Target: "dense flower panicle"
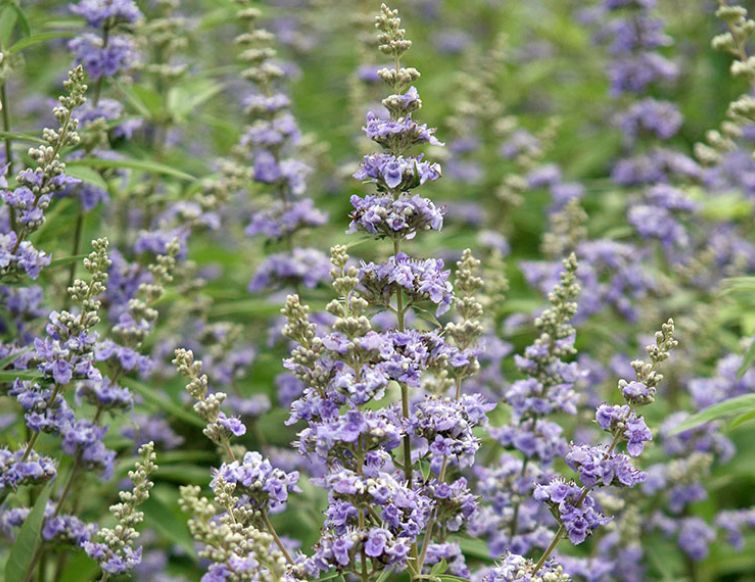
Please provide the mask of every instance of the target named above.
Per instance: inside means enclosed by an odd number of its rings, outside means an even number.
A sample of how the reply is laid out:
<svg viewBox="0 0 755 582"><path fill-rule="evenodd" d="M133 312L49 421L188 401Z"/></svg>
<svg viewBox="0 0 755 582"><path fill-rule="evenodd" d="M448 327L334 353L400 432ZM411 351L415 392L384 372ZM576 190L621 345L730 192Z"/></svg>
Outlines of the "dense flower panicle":
<svg viewBox="0 0 755 582"><path fill-rule="evenodd" d="M128 475L133 487L128 491L120 491L119 496L120 501L109 508L118 523L113 529L102 528L88 540L83 542L82 546L88 556L98 562L103 572L110 574L121 574L131 571L140 563L142 556L142 547L135 544L139 534L134 527L144 520L144 514L136 508L149 499L150 491L155 484L148 478L157 468L153 442L139 448L140 459L136 464L134 469Z"/></svg>
<svg viewBox="0 0 755 582"><path fill-rule="evenodd" d="M665 101L660 101L650 98L646 98L636 103L620 116L619 122L623 133L626 138L633 140L643 133L647 133L664 140L668 139L674 136L680 128L682 123L682 116L672 103Z"/></svg>
<svg viewBox="0 0 755 582"><path fill-rule="evenodd" d="M360 167L354 175L355 179L374 181L380 191L388 191L398 189L404 191L415 188L427 182L437 180L442 176L439 164L424 161L421 155L414 158L407 158L384 153L369 154L364 158Z"/></svg>
<svg viewBox="0 0 755 582"><path fill-rule="evenodd" d="M602 430L613 434L618 432L626 441L628 453L633 456L638 456L643 452L646 442L652 441L652 435L643 418L636 415L629 405L613 405L601 404L596 410L596 420Z"/></svg>
<svg viewBox="0 0 755 582"><path fill-rule="evenodd" d="M381 333L369 331L363 336L350 339L341 332L333 332L320 339L320 344L325 350L315 364L321 390L305 389L302 398L293 403L290 423L300 419L308 420L329 419L338 413L336 406L348 402L355 405L361 405L373 399L381 399L391 380L416 388L420 388L422 372L442 368L453 358L456 352L438 333L410 330L403 332L393 330ZM301 368L296 357L291 357L285 364L292 372L306 375L307 371ZM359 365L349 365L339 360L345 357L353 358Z"/></svg>
<svg viewBox="0 0 755 582"><path fill-rule="evenodd" d="M109 450L104 444L103 440L107 429L87 420L79 420L64 424L61 428L62 448L65 453L80 460L87 469L100 471L104 479L109 479L112 475L114 467L115 451Z"/></svg>
<svg viewBox="0 0 755 582"><path fill-rule="evenodd" d="M265 289L285 287L300 284L307 288L313 288L329 279L330 268L329 261L326 255L318 250L310 248L296 248L290 253L284 252L273 254L266 258L258 268L248 285L248 289L253 292L258 292Z"/></svg>
<svg viewBox="0 0 755 582"><path fill-rule="evenodd" d="M409 429L418 437L424 440L430 455L430 466L433 471L439 472L443 463L447 462L462 468L471 466L474 462L474 456L480 444L478 438L473 435L472 428L486 423L486 412L491 411L494 405L486 402L480 395L464 395L458 400L440 397L428 397L416 405L410 420Z"/></svg>
<svg viewBox="0 0 755 582"><path fill-rule="evenodd" d="M368 195L361 197L355 195L350 198L354 209L351 214L350 234L361 230L372 235L377 235L381 237L411 239L419 232L427 230L438 230L442 228L444 214L443 210L437 207L428 199L415 195L411 196L407 195L396 198L389 195Z"/></svg>
<svg viewBox="0 0 755 582"><path fill-rule="evenodd" d="M278 512L284 509L289 493L299 491L297 484L299 477L298 472L286 473L279 469L273 467L269 461L256 452L247 452L242 460L224 464L216 472L210 487L214 489L220 481L227 485L235 485L235 494L245 495L245 502L262 511Z"/></svg>
<svg viewBox="0 0 755 582"><path fill-rule="evenodd" d="M244 167L251 161L253 181L271 188L274 196L272 200L258 206L246 231L249 236L262 235L271 241L285 242L287 250L273 254L259 265L248 286L248 290L255 293L275 288L312 288L328 280L329 269L327 257L317 250L296 245L293 237L306 227L319 227L327 221L327 214L315 208L313 200L306 197L307 180L312 168L300 158L301 131L290 109L291 101L281 88L287 72L276 62L275 35L257 24L260 13L242 3L239 13L240 20L248 27L248 31L237 36L236 43L241 49L238 58L247 68L240 74L253 86L253 93L245 97L243 105L250 120L237 146Z"/></svg>
<svg viewBox="0 0 755 582"><path fill-rule="evenodd" d="M85 33L69 42L69 48L74 55L75 64L83 66L90 78L96 80L103 78L111 78L129 72L139 63L140 56L131 37L123 35L112 36L106 45L102 38L92 33Z"/></svg>
<svg viewBox="0 0 755 582"><path fill-rule="evenodd" d="M49 255L36 248L27 238L44 224L46 211L56 193L79 181L65 174L65 166L61 156L61 150L66 147L78 145L80 138L77 132L78 123L73 112L85 102L86 85L84 71L80 66L70 71L64 85L67 94L58 97L58 103L52 111L59 126L57 130L46 128L43 132L43 145L29 149L28 154L34 165L19 172L16 177L17 187L9 190L4 170L0 179L0 196L7 207L8 221L0 233L0 276L24 274L35 280L43 268L49 265L51 260Z"/></svg>
<svg viewBox="0 0 755 582"><path fill-rule="evenodd" d="M565 458L567 464L578 473L581 482L588 487L592 487L598 484L605 486L614 486L633 487L645 480L645 473L634 468L629 458L622 454L608 454L606 449L602 447L594 447L586 445L573 446Z"/></svg>
<svg viewBox="0 0 755 582"><path fill-rule="evenodd" d="M14 490L23 485L43 483L54 478L57 473L56 463L51 458L40 455L34 451L27 455L23 448L16 451L12 451L4 447L0 449L0 493L5 493L9 490Z"/></svg>
<svg viewBox="0 0 755 582"><path fill-rule="evenodd" d="M365 411L351 410L342 416L332 416L319 422L311 422L309 427L302 430L299 434L299 448L302 453L314 453L319 457L329 462L339 460L348 465L356 461L355 448L360 441L366 450L365 462L383 463L386 459L382 456L382 451L390 451L398 446L405 431L397 416L391 411Z"/></svg>
<svg viewBox="0 0 755 582"><path fill-rule="evenodd" d="M327 214L315 208L312 199L303 199L290 205L276 204L253 215L252 220L246 230L246 234L251 236L261 234L270 239L277 240L293 234L303 228L321 226L327 222Z"/></svg>
<svg viewBox="0 0 755 582"><path fill-rule="evenodd" d="M535 563L520 555L514 554L509 554L502 562L480 578L480 582L568 582L572 579L564 572L563 567L553 562L548 563L536 570Z"/></svg>
<svg viewBox="0 0 755 582"><path fill-rule="evenodd" d="M504 399L513 409L514 415L507 425L490 429L490 435L505 447L518 450L528 458L544 463L549 463L566 452L567 444L560 426L545 417L559 409L572 414L576 413L576 393L572 389L580 374L576 364L564 361L576 352L574 347L575 331L570 322L577 310L576 299L581 289L576 281L577 263L573 255L564 261L564 270L549 296L551 305L537 317L535 323L540 335L525 351L523 355L514 357L517 367L527 378L512 383L504 393Z"/></svg>
<svg viewBox="0 0 755 582"><path fill-rule="evenodd" d="M430 129L424 124L419 124L408 115L397 119L386 119L370 111L367 115L366 125L363 129L366 136L387 149L392 150L403 151L412 146L425 143L437 146L445 145L434 136L434 130ZM406 97L402 95L398 98Z"/></svg>
<svg viewBox="0 0 755 582"><path fill-rule="evenodd" d="M40 523L23 578L70 577L80 562L66 559L76 551L99 568L101 578L163 579L193 561L204 582L299 582L337 578L367 582L462 578L471 582L645 582L660 572L650 545L659 540L683 557L661 565L664 577L693 577L700 559L717 576L718 541L741 551L755 528L755 508L737 509L721 468L737 452L721 418L692 425L701 410L755 392L747 339L731 354L739 312L716 301L723 277L736 277L725 301L738 301L746 285L739 277L755 268L755 246L747 238L748 212L755 195L755 99L747 92L730 104L724 121L695 146L695 160L683 149L699 125L681 126L692 104L663 94L682 73L653 0L602 0L600 7L559 6L552 15L594 22L605 48L609 96L564 128L542 119L574 94L569 72L556 93L526 90L537 74L511 75L516 65L555 55L556 42L526 37L512 50L499 38L485 38L491 49L478 51L455 7L431 0L410 7L434 26L431 41L462 73L455 88L433 110L448 113L449 152L421 117L420 72L401 63L411 44L396 12L383 4L375 22L378 34L360 34L360 44L382 55L363 64L351 104L363 131L346 164L330 165L343 144L318 142L305 132L338 113L338 100L295 116L302 104L284 86L304 72L305 93L325 64L278 56L276 42L300 56L311 48L302 28L326 37L333 25L327 5L311 11L310 0L273 0L279 8L266 20L251 0L236 0L238 71L218 67L227 57L190 38L192 30L220 39L226 33L223 12L196 20L178 0L76 0L66 9L85 26L67 45L77 63L40 141L23 156L24 128L44 116L41 100L7 100L24 85L20 55L45 38L25 37L23 15L37 15L38 3L9 12L8 47L0 57L3 158L0 173L0 355L7 399L0 412L0 538L24 542L31 516ZM157 492L162 500L181 462L197 467L214 454L206 497L199 486L181 487L179 503L196 547L166 545L162 526L138 536L156 465L154 448L174 450ZM713 46L733 56L731 74L755 86L755 58L749 55L755 24L744 9L721 2L717 15L726 27ZM337 244L327 257L316 244L329 215L317 208L318 191L338 192L349 175L357 181L347 204L357 258ZM637 342L635 323L670 309L682 316L691 341L664 392L660 367L678 343L669 319L641 359L624 358ZM95 479L105 488L126 455L141 456L109 518L87 493ZM230 270L248 255L247 291L275 301L293 289L276 319L258 299L233 305ZM562 166L545 161L549 146L562 134L595 137L605 150L591 146ZM81 237L113 225L117 251L99 238L76 279ZM534 314L517 275L508 294L509 254L531 287L548 299ZM321 521L300 531L279 512L305 509L317 506ZM353 20L352 39L370 8L361 0L350 10L335 10L333 23ZM446 247L415 239L450 226ZM247 117L241 124L228 123L229 97ZM172 394L174 372L186 377L186 394ZM73 215L73 250L67 252L65 220ZM613 127L593 123L595 113L610 110ZM269 356L288 351L277 377ZM457 245L472 237L484 259ZM210 441L202 452L192 441L200 429ZM449 194L448 205L430 198L437 187ZM84 100L86 73L95 85L90 102ZM514 248L539 238L541 252ZM33 501L52 490L52 501L35 509ZM640 408L663 399L655 417ZM375 98L378 80L389 87L387 97ZM587 69L601 57L590 45ZM212 68L195 67L197 50ZM51 488L61 465L67 479ZM564 538L582 548L561 551ZM39 81L55 77L50 62ZM697 64L687 50L679 64ZM232 140L227 158L212 162ZM486 6L492 24L500 11ZM488 547L483 557L470 540Z"/></svg>
<svg viewBox="0 0 755 582"><path fill-rule="evenodd" d="M630 383L622 379L618 387L627 404L620 406L599 405L596 416L599 427L612 434L611 444L604 446L594 446L572 443L565 459L568 466L579 475L580 485L556 477L546 485L536 484L534 495L537 500L545 503L554 510L559 522L559 528L550 544L538 563L542 564L553 551L564 534L575 544L580 544L598 528L611 520L601 513L597 490L607 486L634 487L644 482L654 480L654 476L635 469L629 456L616 451L618 444L625 441L632 454L639 454L651 435L643 419L635 413L634 408L653 402L656 389L663 377L657 370L658 366L668 358L671 350L679 344L674 337L674 325L672 320L668 320L655 335L655 343L646 347L648 361L637 360L631 363L637 379Z"/></svg>
<svg viewBox="0 0 755 582"><path fill-rule="evenodd" d="M725 533L725 538L728 543L736 549L741 550L744 545L743 528L751 529L755 528L755 508L740 510L728 510L720 512L716 517L715 524L719 528Z"/></svg>
<svg viewBox="0 0 755 582"><path fill-rule="evenodd" d="M314 573L329 569L349 566L362 546L366 555L389 565L403 565L407 559L412 541L424 528L432 507L431 500L413 489L401 484L387 473L378 472L373 477L363 477L351 471L342 470L331 473L326 479L330 500L330 505L326 515L326 526L333 528L333 534L326 534L320 541L313 556L307 560L307 569ZM358 528L359 508L371 506L381 519L383 525L361 532Z"/></svg>
<svg viewBox="0 0 755 582"><path fill-rule="evenodd" d="M534 494L536 500L549 504L555 509L570 541L575 544L580 544L599 527L609 522L610 518L605 517L600 511L598 504L590 494L584 494L583 488L575 484L554 479L549 485L537 485Z"/></svg>
<svg viewBox="0 0 755 582"><path fill-rule="evenodd" d="M139 9L133 0L81 0L78 4L72 5L71 10L73 13L84 17L89 25L94 28L99 28L106 24L109 26L114 26L121 23L134 23L140 19L142 15Z"/></svg>
<svg viewBox="0 0 755 582"><path fill-rule="evenodd" d="M437 305L436 315L441 315L450 309L453 299L453 289L449 280L450 270L444 270L444 262L440 259L413 259L402 252L379 264L371 263L363 263L358 274L360 285L364 290L366 300L373 305L388 305L398 289L402 291L411 303L427 301Z"/></svg>

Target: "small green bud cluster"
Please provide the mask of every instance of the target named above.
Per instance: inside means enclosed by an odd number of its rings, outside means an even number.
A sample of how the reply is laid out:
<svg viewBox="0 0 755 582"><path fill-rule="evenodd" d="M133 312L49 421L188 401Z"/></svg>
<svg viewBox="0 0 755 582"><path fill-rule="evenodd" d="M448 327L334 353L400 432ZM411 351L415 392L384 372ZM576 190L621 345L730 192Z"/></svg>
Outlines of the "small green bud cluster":
<svg viewBox="0 0 755 582"><path fill-rule="evenodd" d="M107 238L100 238L91 242L93 250L83 261L84 268L92 276L88 282L78 279L74 283L68 290L69 295L74 303L78 304L82 308L79 316L77 329L72 329L73 334L79 333L85 329L95 326L100 321L99 314L101 303L99 296L105 291L108 277L108 269L111 264L108 254L109 242Z"/></svg>
<svg viewBox="0 0 755 582"><path fill-rule="evenodd" d="M337 245L331 248L331 255L333 287L338 294L339 298L330 302L327 307L328 312L338 318L333 326L334 329L345 334L349 337L361 336L371 331L371 324L365 313L369 305L367 301L355 291L359 281L356 267L347 265L349 257L346 251L346 247L342 245Z"/></svg>
<svg viewBox="0 0 755 582"><path fill-rule="evenodd" d="M128 476L132 483L132 490L120 491L119 496L120 501L109 508L117 523L113 528L102 528L95 535L91 545L98 547L92 554L97 556L98 562L112 565L116 562L122 565L116 570L128 570L139 562L133 558L136 554L135 543L139 536L139 532L134 528L144 520L144 513L137 508L148 500L154 483L148 478L158 469L153 441L141 446L138 451L141 460L136 463L134 470L128 472ZM105 578L109 570L104 566Z"/></svg>
<svg viewBox="0 0 755 582"><path fill-rule="evenodd" d="M80 138L77 132L78 120L73 117L73 111L86 101L85 94L87 87L85 83L85 73L80 65L68 72L68 77L64 84L66 93L58 98L58 104L52 111L60 126L56 129L45 128L42 133L44 144L29 149L28 154L36 166L34 174L39 177L32 180L25 180L23 172L17 175L17 182L28 187L34 195L34 207L44 210L49 206L52 194L56 191L55 179L64 174L66 164L60 159L63 148L79 145ZM32 232L38 229L44 223L44 211L37 220L27 222L19 227L17 245Z"/></svg>
<svg viewBox="0 0 755 582"><path fill-rule="evenodd" d="M257 22L261 15L261 11L251 6L250 0L236 0L240 7L237 16L241 21L246 23L249 28L248 32L243 33L236 37L235 42L241 49L238 58L246 67L241 73L242 78L255 83L264 88L268 87L276 80L284 77L284 70L270 61L278 54L273 45L275 38L274 34L263 28L257 28Z"/></svg>
<svg viewBox="0 0 755 582"><path fill-rule="evenodd" d="M154 325L160 313L153 306L165 295L165 286L172 282L177 263L176 258L180 250L178 239L173 239L166 247L166 254L158 255L155 262L149 265L149 270L152 276L152 281L140 284L136 296L129 301L128 310L133 321L113 326L112 333L123 343L131 347L139 347ZM142 323L135 326L132 322Z"/></svg>
<svg viewBox="0 0 755 582"><path fill-rule="evenodd" d="M172 58L188 47L188 40L186 35L187 25L186 19L176 14L179 4L179 0L156 0L154 4L156 13L154 17L148 19L140 29L141 35L145 42L152 47L158 59L154 59L145 66L145 72L152 74L168 82L173 82L185 75L188 68L186 64L177 64L172 62Z"/></svg>
<svg viewBox="0 0 755 582"><path fill-rule="evenodd" d="M728 26L728 31L714 37L712 45L715 50L727 52L734 56L730 71L733 76L745 78L751 85L755 85L755 57L748 54L748 44L755 29L755 21L749 18L747 10L740 6L730 6L723 0L719 0L720 6L715 15ZM748 94L743 94L729 105L726 116L719 129L713 129L706 132L705 142L695 144L695 153L700 162L709 165L717 164L724 153L731 152L737 149L737 139L742 137L744 127L755 121L755 98Z"/></svg>
<svg viewBox="0 0 755 582"><path fill-rule="evenodd" d="M405 68L400 66L400 58L412 47L412 42L406 38L406 30L401 27L401 21L398 15L398 10L391 10L387 5L382 4L380 13L375 19L375 27L379 30L378 39L378 50L384 54L393 57L395 64L393 68L383 68L378 71L379 77L397 93L401 93L420 77L419 71L412 67Z"/></svg>
<svg viewBox="0 0 755 582"><path fill-rule="evenodd" d="M575 252L578 244L587 238L587 224L588 215L582 207L578 198L572 198L563 208L553 213L550 217L550 226L543 236L542 249L543 253L552 258L562 257L566 254Z"/></svg>
<svg viewBox="0 0 755 582"><path fill-rule="evenodd" d="M578 267L576 257L573 253L563 261L564 269L560 276L560 281L549 294L548 298L551 305L535 319L535 325L542 335L535 343L548 343L553 356L560 358L573 355L576 351L572 342L558 343L558 340L564 339L574 334L575 330L570 321L577 312L577 301L580 291L580 287L576 275Z"/></svg>
<svg viewBox="0 0 755 582"><path fill-rule="evenodd" d="M323 391L329 380L325 371L320 374L320 368L317 363L324 348L321 339L317 337L315 325L309 319L309 306L302 304L298 295L288 295L285 306L281 310L287 321L282 330L282 335L296 343L296 347L292 350L290 358L295 365L292 373L307 385L315 387Z"/></svg>
<svg viewBox="0 0 755 582"><path fill-rule="evenodd" d="M542 130L535 135L535 139L525 147L521 148L512 159L514 168L506 173L496 190L496 195L498 199L513 206L519 206L522 201L522 195L529 187L526 176L544 157L546 152L542 144L553 142L557 121L551 119ZM513 116L506 116L498 121L495 128L496 134L504 140L513 135L521 127L518 119Z"/></svg>
<svg viewBox="0 0 755 582"><path fill-rule="evenodd" d="M194 411L208 424L202 433L225 452L229 458L234 459L235 455L230 445L230 431L220 422L226 417L221 411L221 406L227 396L224 392L215 392L208 395L208 376L202 372L202 361L198 360L195 361L193 352L179 347L175 352L173 363L180 374L189 380L185 390L196 400L193 406Z"/></svg>
<svg viewBox="0 0 755 582"><path fill-rule="evenodd" d="M457 269L454 290L454 305L460 320L449 322L445 327L445 332L461 350L469 350L473 348L482 334L483 330L482 320L483 314L483 306L478 296L484 286L484 281L479 275L481 262L474 257L470 249L466 249L457 263ZM479 364L476 357L470 355L470 363L454 372L459 386L462 379L475 374L479 371Z"/></svg>
<svg viewBox="0 0 755 582"><path fill-rule="evenodd" d="M671 350L678 346L678 341L674 336L674 321L670 318L655 335L655 344L651 344L645 347L649 360L637 360L630 362L636 377L636 382L629 383L622 378L619 382L619 390L626 396L631 393L630 403L640 405L653 403L658 386L663 379L663 375L659 373L657 369L662 362L669 358ZM638 382L645 387L640 393L634 393L632 385Z"/></svg>
<svg viewBox="0 0 755 582"><path fill-rule="evenodd" d="M485 261L483 268L484 291L480 299L481 300L484 311L494 318L497 318L506 299L509 288L509 283L506 273L506 263L503 254L497 249L493 249Z"/></svg>
<svg viewBox="0 0 755 582"><path fill-rule="evenodd" d="M282 553L274 549L274 540L272 535L259 529L254 525L256 517L249 504L240 504L237 497L233 495L234 485L224 483L220 479L215 488L215 503L202 496L199 486L181 486L179 504L182 510L191 515L188 525L192 537L203 545L199 553L201 557L220 564L236 559L254 563L255 567L249 569L249 578L233 578L240 580L253 580L257 574L264 574L272 582L282 581L286 568L286 560Z"/></svg>

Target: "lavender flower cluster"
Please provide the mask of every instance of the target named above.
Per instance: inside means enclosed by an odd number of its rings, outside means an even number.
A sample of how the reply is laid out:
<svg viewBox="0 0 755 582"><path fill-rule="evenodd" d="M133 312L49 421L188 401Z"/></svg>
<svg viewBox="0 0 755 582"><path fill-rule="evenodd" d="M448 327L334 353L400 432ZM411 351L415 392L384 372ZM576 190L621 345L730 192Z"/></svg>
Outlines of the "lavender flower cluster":
<svg viewBox="0 0 755 582"><path fill-rule="evenodd" d="M745 7L719 0L714 20L698 6L672 11L664 0L605 0L590 6L566 2L521 6L429 0L407 4L402 15L418 31L413 44L396 9L360 0L349 3L274 0L263 11L251 0L212 4L167 0L80 0L73 2L0 3L0 550L4 580L343 582L648 582L659 580L747 579L754 571L755 501L747 485L755 390L755 343L752 332L755 86L754 24ZM410 53L433 74L428 81L406 61Z"/></svg>

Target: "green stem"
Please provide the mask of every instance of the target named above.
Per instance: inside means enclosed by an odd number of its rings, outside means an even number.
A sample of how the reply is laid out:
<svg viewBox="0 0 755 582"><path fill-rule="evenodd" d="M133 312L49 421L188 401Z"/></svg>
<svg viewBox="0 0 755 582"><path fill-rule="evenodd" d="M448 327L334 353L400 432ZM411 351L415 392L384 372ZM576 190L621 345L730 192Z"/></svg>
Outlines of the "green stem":
<svg viewBox="0 0 755 582"><path fill-rule="evenodd" d="M262 511L262 517L263 521L268 531L272 536L276 544L286 559L290 564L294 564L294 561L276 531L273 525L268 516L266 511Z"/></svg>
<svg viewBox="0 0 755 582"><path fill-rule="evenodd" d="M0 84L0 104L2 108L2 113L3 129L6 134L4 139L5 149L5 159L8 169L8 175L13 175L13 169L12 141L9 135L11 130L10 115L8 107L8 102L6 89L6 85L4 82ZM15 208L10 205L9 210L11 229L15 231L16 227L16 221Z"/></svg>
<svg viewBox="0 0 755 582"><path fill-rule="evenodd" d="M550 555L555 550L565 533L565 527L561 524L550 544L536 564L532 573L533 575L540 570ZM611 454L617 445L621 437L621 433L617 431L608 449L604 455L603 460L607 459ZM576 507L580 507L591 490L591 487L584 486L576 503Z"/></svg>
<svg viewBox="0 0 755 582"><path fill-rule="evenodd" d="M554 537L548 547L544 552L536 564L533 571L533 575L540 570L554 550L555 550L565 533L565 529L563 525L560 525Z"/></svg>
<svg viewBox="0 0 755 582"><path fill-rule="evenodd" d="M12 176L13 170L12 141L8 134L11 130L10 115L8 107L8 102L6 88L6 84L3 82L0 86L0 100L2 107L2 114L3 128L6 135L4 139L6 162L8 165L8 173Z"/></svg>
<svg viewBox="0 0 755 582"><path fill-rule="evenodd" d="M84 224L85 214L83 209L80 204L75 227L71 256L75 258L81 251L81 244ZM78 260L73 259L70 265L67 285L66 289L72 287L75 281L76 272ZM68 303L70 300L70 294L66 293L66 310L68 307Z"/></svg>

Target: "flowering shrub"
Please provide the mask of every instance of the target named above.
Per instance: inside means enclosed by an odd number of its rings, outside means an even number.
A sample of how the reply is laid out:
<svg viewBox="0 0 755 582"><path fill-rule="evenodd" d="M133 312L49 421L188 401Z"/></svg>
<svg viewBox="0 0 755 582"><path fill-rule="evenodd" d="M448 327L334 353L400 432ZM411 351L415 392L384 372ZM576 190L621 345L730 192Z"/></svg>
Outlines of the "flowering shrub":
<svg viewBox="0 0 755 582"><path fill-rule="evenodd" d="M7 581L122 580L438 582L607 582L749 580L755 575L755 509L752 438L755 415L754 222L755 57L750 54L755 24L743 5L693 1L681 11L671 0L500 3L474 0L403 2L399 10L366 2L156 0L0 2L0 566Z"/></svg>

